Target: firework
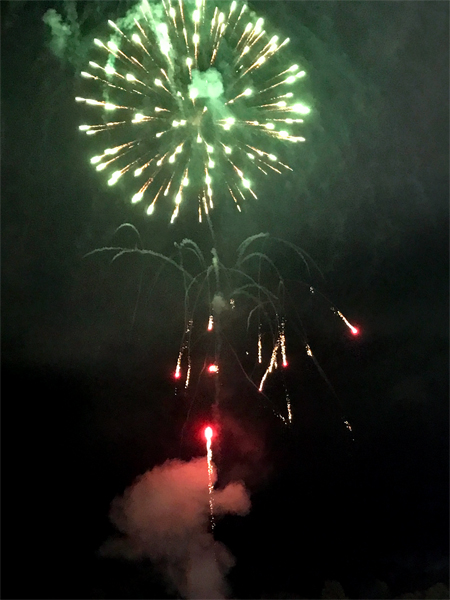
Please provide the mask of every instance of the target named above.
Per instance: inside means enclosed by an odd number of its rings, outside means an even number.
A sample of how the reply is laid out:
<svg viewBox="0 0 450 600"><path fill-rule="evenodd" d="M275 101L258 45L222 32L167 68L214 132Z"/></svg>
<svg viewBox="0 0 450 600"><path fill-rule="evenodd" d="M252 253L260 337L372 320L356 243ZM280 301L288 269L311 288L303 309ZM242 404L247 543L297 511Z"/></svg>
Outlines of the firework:
<svg viewBox="0 0 450 600"><path fill-rule="evenodd" d="M303 335L306 355L311 359L327 384L332 387L314 354L300 320L296 318L286 319L286 315L289 311L285 304L285 292L282 274L268 254L261 252L266 244L274 243L291 251L307 265L310 259L303 251L289 243L264 233L247 238L237 249L235 262L228 266L224 265L217 251L213 249L210 265L194 240L186 239L176 246L179 253L178 262L173 259L149 250L110 248L100 249L94 252L114 252L115 258L130 253L148 255L162 260L178 270L184 283L184 329L181 339L173 376L177 383L187 389L193 384L195 388L200 377L206 375L216 380L216 395L220 379L225 377L223 339L237 335L238 339L247 338L246 361L254 366L246 371L237 354L233 351L248 380L259 393L263 403L267 406L266 386L272 375L278 371L285 390L285 408L280 411L271 404L270 408L275 416L288 425L293 419L292 403L284 379L284 372L289 368L288 351L289 332L296 328L298 334ZM355 329L321 292L305 283L310 294L324 299L335 315L344 321L350 329ZM189 271L185 269L188 254L196 257L200 269ZM197 348L193 363L193 347ZM202 359L203 367L197 368ZM217 396L214 402L218 406Z"/></svg>
<svg viewBox="0 0 450 600"><path fill-rule="evenodd" d="M185 377L185 389L191 383L187 375L190 371L191 359L190 353L192 332L196 321L195 346L201 339L206 361L210 357L210 362L205 363L204 369L209 375L216 376L221 372L220 365L223 357L219 349L221 345L220 341L230 319L230 314L236 307L236 302L243 314L247 314L247 333L254 330L257 323L257 338L256 359L259 367L254 374L255 380L251 380L256 389L262 393L267 376L279 368L288 367L287 355L284 311L283 300L262 283L261 261L270 264L275 276L273 288L279 287L281 282L278 270L268 256L260 252L248 252L252 244L268 239L266 235L258 235L247 239L237 250L237 262L229 268L222 263L216 251L212 252L213 256L212 263L208 266L198 246L191 240L184 240L179 246L181 263L183 264L183 250L189 250L196 254L203 269L197 274L190 274L185 277L185 317L187 325L181 341L174 377L182 383ZM292 419L290 400L286 391L286 417L272 408L273 413L286 423ZM208 290L208 313L200 311L198 289L201 294ZM263 365L270 346L271 358L267 366ZM205 325L201 324L202 315L208 315ZM213 338L203 337L210 332L214 332ZM255 268L259 277L255 278Z"/></svg>
<svg viewBox="0 0 450 600"><path fill-rule="evenodd" d="M353 335L358 335L359 333L359 329L355 327L351 324L349 322L343 314L339 311L333 308L332 310L342 319Z"/></svg>
<svg viewBox="0 0 450 600"><path fill-rule="evenodd" d="M282 173L292 169L274 153L287 142L304 142L300 128L310 109L295 96L305 72L298 64L283 63L283 49L289 41L267 33L262 19L255 16L244 3L220 3L220 9L208 0L196 0L195 4L167 0L153 5L144 0L118 24L108 21L113 33L108 42L94 39L95 60L89 61L89 69L81 73L89 90L89 97L75 97L77 101L100 113L95 123L80 125L80 130L95 138L99 153L89 159L98 171L106 170L109 186L126 176L134 190L130 201L144 204L149 215L164 198L172 208L171 223L176 219L186 196L196 199L199 221L209 212L224 189L239 210L246 199L256 196L252 182L263 174Z"/></svg>
<svg viewBox="0 0 450 600"><path fill-rule="evenodd" d="M214 492L213 483L213 477L212 454L211 442L213 435L213 431L211 427L207 426L204 431L206 442L207 456L208 478L209 503L210 509L211 526L213 530L215 525L214 516L214 503L213 490Z"/></svg>
<svg viewBox="0 0 450 600"><path fill-rule="evenodd" d="M222 263L216 250L212 251L212 262L208 267L205 258L195 243L187 239L179 246L181 263L182 249L188 249L196 254L202 267L200 272L185 278L185 319L189 326L182 338L175 374L175 378L183 378L186 372L185 388L191 382L187 374L191 371L190 342L194 322L203 319L197 326L196 344L201 338L206 360L204 368L209 375L220 375L222 357L217 340L221 338L231 311L238 306L247 317L247 333L255 336L255 349L246 352L247 356L253 355L256 365L246 377L262 395L269 377L277 371L282 373L289 367L286 330L286 313L284 285L281 272L267 254L253 248L259 241L264 244L270 241L286 246L307 264L309 259L300 249L282 240L271 238L265 233L247 238L237 249L237 261L229 268ZM285 383L286 412L281 412L272 407L272 412L286 424L292 422L292 403ZM311 358L327 385L332 387L314 354L303 330L305 354ZM343 314L331 304L330 308L356 335L359 330L350 324ZM207 298L207 311L199 311L197 288ZM305 284L310 293L322 297L330 304L328 298L311 286ZM214 332L213 340L204 336L210 332ZM269 269L261 271L263 263ZM190 295L196 299L191 304ZM181 357L185 357L182 365Z"/></svg>

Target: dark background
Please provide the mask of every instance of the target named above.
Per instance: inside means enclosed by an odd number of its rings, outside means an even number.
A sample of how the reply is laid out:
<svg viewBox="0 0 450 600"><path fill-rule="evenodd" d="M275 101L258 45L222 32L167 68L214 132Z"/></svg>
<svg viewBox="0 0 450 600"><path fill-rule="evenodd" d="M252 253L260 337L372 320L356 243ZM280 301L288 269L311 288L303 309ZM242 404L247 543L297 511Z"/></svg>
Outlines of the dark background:
<svg viewBox="0 0 450 600"><path fill-rule="evenodd" d="M348 596L358 598L392 597L448 582L448 173L449 6L444 2L254 2L256 11L291 40L290 53L307 70L306 93L313 110L306 126L307 144L290 152L293 173L266 183L257 203L249 202L242 215L220 208L213 218L219 246L227 259L246 236L265 231L298 245L314 258L325 278L312 271L311 283L323 291L362 332L355 339L321 302L305 306L304 323L316 355L341 404L305 356L295 331L287 331L291 348L289 382L295 425L287 431L236 380L227 387L227 426L221 443L219 468L225 481L237 470L251 491L252 509L246 518L226 517L215 532L237 558L229 578L236 598L319 597L325 581L339 580ZM123 231L115 237L114 230L125 221L135 224L147 248L170 255L175 241L192 237L209 257L209 231L186 218L169 229L165 213L147 220L123 198L120 188L111 190L89 164L89 139L77 132L82 118L74 99L83 85L77 73L87 64L92 37L105 34L105 21L125 14L130 2L14 2L2 2L2 312L3 448L2 459L3 598L168 598L152 565L99 559L97 550L112 531L108 518L109 503L138 475L169 458L201 455L205 449L196 436L196 413L188 420L183 444L179 442L189 400L175 395L172 375L182 328L182 296L177 297L178 281L168 276L156 289L149 285L155 269L132 258L110 266L105 258L82 259L86 252L112 243L133 244ZM41 19L53 7L70 23L72 33L59 57L50 49L50 32ZM298 263L285 261L286 280L298 279ZM342 425L342 415L352 423L354 442ZM252 441L247 455L241 446L243 432Z"/></svg>

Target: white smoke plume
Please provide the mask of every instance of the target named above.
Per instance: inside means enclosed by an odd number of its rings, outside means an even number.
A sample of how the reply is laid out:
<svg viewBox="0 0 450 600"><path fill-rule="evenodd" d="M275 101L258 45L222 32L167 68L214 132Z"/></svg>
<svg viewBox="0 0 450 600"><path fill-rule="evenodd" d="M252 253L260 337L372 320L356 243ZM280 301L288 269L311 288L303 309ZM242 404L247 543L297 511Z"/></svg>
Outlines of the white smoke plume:
<svg viewBox="0 0 450 600"><path fill-rule="evenodd" d="M199 458L186 462L172 459L139 477L132 486L128 488L122 496L115 499L112 504L110 519L123 536L106 541L100 552L105 556L121 556L129 559L148 557L161 569L169 582L175 585L181 595L191 599L218 599L227 597L226 574L234 564L234 559L225 546L215 540L209 529L209 507L207 463L205 458ZM225 489L214 491L214 512L216 521L222 515L229 514L246 515L250 509L250 499L242 482L232 482Z"/></svg>

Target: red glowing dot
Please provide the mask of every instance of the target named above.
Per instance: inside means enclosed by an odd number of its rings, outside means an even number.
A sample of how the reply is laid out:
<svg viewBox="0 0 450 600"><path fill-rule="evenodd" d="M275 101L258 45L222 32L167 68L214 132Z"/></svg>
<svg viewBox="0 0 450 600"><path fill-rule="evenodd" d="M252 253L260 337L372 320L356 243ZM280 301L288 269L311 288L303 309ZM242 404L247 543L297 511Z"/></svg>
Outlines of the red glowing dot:
<svg viewBox="0 0 450 600"><path fill-rule="evenodd" d="M212 364L208 367L208 371L211 373L217 373L218 371L218 366L214 364Z"/></svg>
<svg viewBox="0 0 450 600"><path fill-rule="evenodd" d="M356 336L357 335L359 334L359 329L354 327L352 327L351 330L352 334Z"/></svg>
<svg viewBox="0 0 450 600"><path fill-rule="evenodd" d="M213 431L211 427L209 426L205 428L204 432L205 438L210 441L213 435Z"/></svg>
<svg viewBox="0 0 450 600"><path fill-rule="evenodd" d="M177 379L180 378L181 375L179 371L177 371L174 373L174 377Z"/></svg>
<svg viewBox="0 0 450 600"><path fill-rule="evenodd" d="M286 361L287 360L283 361L283 367L287 367L288 366L288 362Z"/></svg>

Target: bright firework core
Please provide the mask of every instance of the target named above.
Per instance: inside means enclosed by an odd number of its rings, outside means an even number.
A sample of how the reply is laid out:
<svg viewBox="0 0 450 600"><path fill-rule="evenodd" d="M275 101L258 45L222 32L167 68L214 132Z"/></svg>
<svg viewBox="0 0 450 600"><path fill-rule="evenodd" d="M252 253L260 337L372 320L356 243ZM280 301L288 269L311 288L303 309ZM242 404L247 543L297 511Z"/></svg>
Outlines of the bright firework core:
<svg viewBox="0 0 450 600"><path fill-rule="evenodd" d="M114 185L125 174L136 185L132 203L144 202L150 215L164 197L173 208L171 223L177 217L185 195L197 198L199 220L212 209L219 190L224 190L238 207L250 196L256 197L252 182L272 172L280 174L291 168L279 160L273 150L282 149L285 142L301 142L305 139L298 135L299 126L310 109L295 98L296 86L306 73L296 64L283 64L281 50L290 40L279 41L277 36L268 37L262 19L257 19L244 3L221 3L219 8L208 0L196 0L195 4L174 3L150 4L145 0L135 8L134 20L127 14L128 25L123 31L112 21L107 22L114 32L107 43L94 39L96 57L89 63L90 71L80 73L88 82L91 97L75 99L107 114L97 116L97 124L82 125L79 129L98 138L99 154L90 158L97 171L107 170L109 185ZM107 148L101 145L103 136L113 140L114 146Z"/></svg>
<svg viewBox="0 0 450 600"><path fill-rule="evenodd" d="M210 441L213 435L213 431L211 427L209 426L207 426L204 431L205 438Z"/></svg>
<svg viewBox="0 0 450 600"><path fill-rule="evenodd" d="M218 366L214 364L210 364L208 368L208 372L213 374L218 372Z"/></svg>

